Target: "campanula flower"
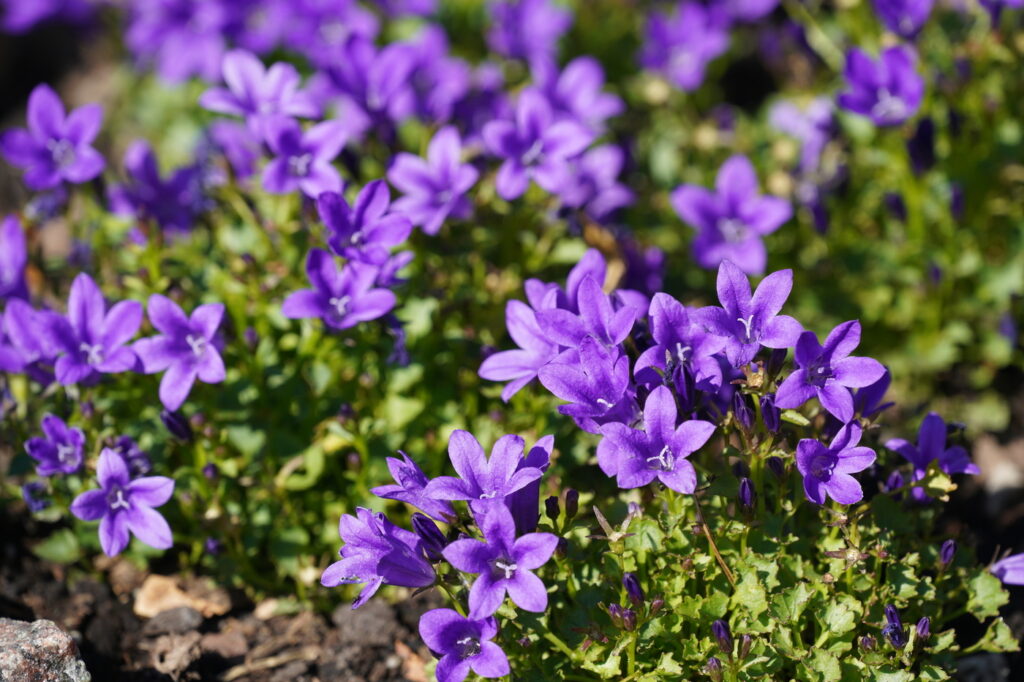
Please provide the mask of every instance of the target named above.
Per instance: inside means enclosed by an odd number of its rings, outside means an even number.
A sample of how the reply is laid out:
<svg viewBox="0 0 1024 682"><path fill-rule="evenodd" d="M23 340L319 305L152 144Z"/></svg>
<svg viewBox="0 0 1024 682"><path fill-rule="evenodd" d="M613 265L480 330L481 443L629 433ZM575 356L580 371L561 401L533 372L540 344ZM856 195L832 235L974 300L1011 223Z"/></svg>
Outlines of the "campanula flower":
<svg viewBox="0 0 1024 682"><path fill-rule="evenodd" d="M870 418L894 405L893 401L882 403L891 382L891 375L887 369L882 376L872 384L858 389L854 395L854 407L856 413L865 418Z"/></svg>
<svg viewBox="0 0 1024 682"><path fill-rule="evenodd" d="M145 140L136 140L129 147L124 156L123 163L128 180L127 184L112 186L108 193L111 209L114 213L125 216L134 216L141 220L153 220L160 228L172 232L181 232L189 230L198 218L203 202L200 167L192 165L176 169L166 180L161 177L157 160L150 145Z"/></svg>
<svg viewBox="0 0 1024 682"><path fill-rule="evenodd" d="M318 67L325 68L345 60L348 55L340 56L352 38L358 37L371 41L377 36L380 26L375 14L354 0L284 0L288 19L284 31L284 42L292 50L307 57Z"/></svg>
<svg viewBox="0 0 1024 682"><path fill-rule="evenodd" d="M267 191L278 194L285 194L300 190L314 200L323 192L342 192L343 181L331 162L341 151L347 142L348 132L341 122L333 120L321 122L304 132L293 118L277 117L266 123L266 142L275 156L265 167L263 175L263 186Z"/></svg>
<svg viewBox="0 0 1024 682"><path fill-rule="evenodd" d="M677 407L672 391L666 386L658 386L648 396L644 406L642 430L633 429L622 423L607 423L599 429L604 437L597 448L598 463L606 475L615 476L620 488L629 489L647 485L656 479L676 492L692 494L696 486L696 471L686 458L705 444L714 432L715 425L705 421L689 420L677 425Z"/></svg>
<svg viewBox="0 0 1024 682"><path fill-rule="evenodd" d="M549 560L559 542L557 536L549 533L530 533L517 538L513 518L505 505L491 505L478 521L483 537L483 541L469 538L455 541L448 545L443 552L444 557L458 570L478 575L469 592L469 617L474 618L486 617L495 613L504 601L506 592L516 606L527 611L542 612L546 609L548 601L544 583L532 572Z"/></svg>
<svg viewBox="0 0 1024 682"><path fill-rule="evenodd" d="M100 174L106 165L103 157L91 146L99 131L102 119L102 108L97 104L89 104L74 110L66 115L64 107L56 93L47 84L39 84L32 92L28 101L27 115L28 129L12 129L0 135L0 151L7 161L25 170L24 181L31 190L43 190L55 188L65 181L75 184L87 182Z"/></svg>
<svg viewBox="0 0 1024 682"><path fill-rule="evenodd" d="M880 19L887 29L908 40L913 40L923 27L932 12L934 0L874 0L875 11Z"/></svg>
<svg viewBox="0 0 1024 682"><path fill-rule="evenodd" d="M374 595L382 584L410 587L425 587L433 584L436 576L433 568L426 558L421 540L416 534L392 524L384 514L358 506L355 516L343 514L339 522L339 534L344 544L339 553L341 559L327 567L322 574L321 583L328 588L343 584L366 583L351 607L355 610Z"/></svg>
<svg viewBox="0 0 1024 682"><path fill-rule="evenodd" d="M80 273L73 281L67 305L67 317L53 316L51 327L52 338L62 353L55 364L56 378L62 385L71 385L96 378L99 373L118 373L133 369L136 365L136 356L128 342L135 335L142 321L142 305L135 301L121 301L112 306L108 311L102 294L95 282L85 273Z"/></svg>
<svg viewBox="0 0 1024 682"><path fill-rule="evenodd" d="M234 10L230 3L217 0L154 0L150 2L132 2L125 42L139 63L153 64L159 76L169 82L178 83L196 74L207 81L214 81L218 76L229 30L236 18Z"/></svg>
<svg viewBox="0 0 1024 682"><path fill-rule="evenodd" d="M605 75L600 63L591 56L581 56L572 60L560 72L554 60L538 59L531 62L531 70L535 86L544 94L554 111L556 118L568 118L582 123L597 135L604 131L606 119L621 114L625 107L623 100L616 95L604 91Z"/></svg>
<svg viewBox="0 0 1024 682"><path fill-rule="evenodd" d="M578 348L585 338L591 337L609 346L619 346L629 334L637 316L637 311L634 307L625 306L616 310L611 299L602 289L600 284L591 276L586 276L580 284L577 293L578 316L564 309L555 308L538 311L536 317L541 330L551 340L568 348Z"/></svg>
<svg viewBox="0 0 1024 682"><path fill-rule="evenodd" d="M286 298L282 306L282 312L285 317L296 319L319 317L330 327L339 330L350 328L360 322L376 319L386 314L395 306L395 294L387 289L374 288L378 270L370 265L356 262L348 263L340 269L331 254L320 249L311 249L307 258L306 273L313 288L300 290L292 293Z"/></svg>
<svg viewBox="0 0 1024 682"><path fill-rule="evenodd" d="M556 360L539 369L538 376L542 385L558 397L571 403L557 407L560 413L573 417L581 428L596 434L600 423L611 421L629 421L634 415L635 407L629 387L629 358L616 347L609 348L589 335L581 343L578 349L565 352Z"/></svg>
<svg viewBox="0 0 1024 682"><path fill-rule="evenodd" d="M860 484L851 474L859 472L869 467L876 459L876 453L868 447L858 446L862 433L861 427L854 422L844 426L827 447L815 439L801 439L797 445L796 460L797 468L803 477L804 490L808 499L817 504L824 504L828 496L842 504L854 504L863 499L863 491Z"/></svg>
<svg viewBox="0 0 1024 682"><path fill-rule="evenodd" d="M778 314L792 290L792 271L788 269L771 273L763 279L752 296L747 276L729 260L724 260L719 267L717 279L717 293L722 307L704 307L694 313L696 320L710 332L725 339L725 354L736 369L748 364L762 346L775 349L794 347L803 328L793 317Z"/></svg>
<svg viewBox="0 0 1024 682"><path fill-rule="evenodd" d="M568 160L582 152L593 141L594 135L580 123L573 120L556 121L551 105L541 93L534 89L527 89L520 94L513 120L495 120L485 125L483 133L488 150L504 160L497 173L496 186L499 194L503 199L510 200L517 198L525 192L531 179L550 193L557 193L569 173Z"/></svg>
<svg viewBox="0 0 1024 682"><path fill-rule="evenodd" d="M755 22L765 17L773 11L779 4L779 0L725 0L720 4L724 5L725 10L731 18L737 21L750 22Z"/></svg>
<svg viewBox="0 0 1024 682"><path fill-rule="evenodd" d="M924 80L915 70L916 56L912 49L904 46L894 46L883 51L876 61L859 49L853 48L847 55L847 61L844 73L849 89L838 96L838 103L845 109L870 118L877 126L897 126L908 120L919 109L924 93Z"/></svg>
<svg viewBox="0 0 1024 682"><path fill-rule="evenodd" d="M767 256L762 237L775 231L792 217L792 206L787 200L777 197L759 195L756 172L750 161L742 155L736 155L727 160L718 171L714 192L696 185L682 185L671 194L671 204L681 218L697 230L693 243L694 256L700 266L707 268L716 267L725 260L730 260L746 274L759 274L764 271Z"/></svg>
<svg viewBox="0 0 1024 682"><path fill-rule="evenodd" d="M166 503L173 494L175 483L172 479L161 476L143 477L132 480L124 460L116 452L105 448L100 455L97 467L97 478L101 488L87 491L77 496L69 509L78 518L85 521L100 520L99 537L102 549L107 556L116 556L128 545L131 533L144 543L158 549L169 549L173 543L171 530L165 518L154 509Z"/></svg>
<svg viewBox="0 0 1024 682"><path fill-rule="evenodd" d="M7 216L0 221L0 301L10 298L27 298L27 291L24 276L25 269L28 259L27 247L25 235L20 221L16 215L12 214Z"/></svg>
<svg viewBox="0 0 1024 682"><path fill-rule="evenodd" d="M550 0L489 0L487 7L491 18L491 27L487 35L487 43L493 51L506 57L530 61L541 58L552 58L556 55L559 39L572 25L572 15L570 11Z"/></svg>
<svg viewBox="0 0 1024 682"><path fill-rule="evenodd" d="M537 478L518 490L506 496L505 500L514 520L517 534L529 533L535 531L540 518L539 509L541 479ZM516 471L532 468L539 469L542 473L547 471L550 464L551 453L554 445L554 435L548 435L539 439L520 461L517 467Z"/></svg>
<svg viewBox="0 0 1024 682"><path fill-rule="evenodd" d="M225 377L224 363L213 340L222 320L225 308L221 303L199 305L189 317L170 298L154 293L149 299L147 309L150 322L161 334L134 342L134 349L141 362L145 373L164 372L159 391L160 401L170 411L176 410L184 403L197 377L201 382L214 384L222 382Z"/></svg>
<svg viewBox="0 0 1024 682"><path fill-rule="evenodd" d="M40 423L45 437L31 437L25 444L25 450L36 462L36 473L41 476L50 476L61 473L69 474L77 471L82 467L85 436L81 429L69 427L63 420L51 414L46 414Z"/></svg>
<svg viewBox="0 0 1024 682"><path fill-rule="evenodd" d="M135 440L129 436L123 435L115 439L111 449L121 456L128 468L132 478L142 476L150 472L152 468L151 462L147 453L141 449ZM207 466L214 466L211 463Z"/></svg>
<svg viewBox="0 0 1024 682"><path fill-rule="evenodd" d="M885 618L887 622L882 631L883 635L895 649L902 649L906 643L906 636L899 612L893 604L887 604L884 609Z"/></svg>
<svg viewBox="0 0 1024 682"><path fill-rule="evenodd" d="M434 609L423 614L419 622L419 633L425 644L440 658L435 672L438 682L462 682L471 671L482 678L499 678L510 674L510 668L506 653L492 641L498 631L496 620L492 617L481 619L467 618L450 609Z"/></svg>
<svg viewBox="0 0 1024 682"><path fill-rule="evenodd" d="M730 44L728 17L717 2L706 6L696 2L689 1L680 3L677 11L671 16L658 12L652 12L647 21L645 47L640 57L641 64L646 68L658 72L671 83L687 92L695 90L702 84L708 63L725 52Z"/></svg>
<svg viewBox="0 0 1024 682"><path fill-rule="evenodd" d="M417 50L411 44L393 43L378 50L370 40L360 35L354 35L347 40L339 54L334 56L328 67L327 72L342 101L341 111L343 120L356 129L361 130L374 125L386 136L390 136L398 123L413 115L416 100L410 77L416 65Z"/></svg>
<svg viewBox="0 0 1024 682"><path fill-rule="evenodd" d="M727 344L724 338L707 332L693 318L690 311L677 300L665 293L659 292L653 296L649 309L650 328L655 344L640 354L634 367L634 374L639 382L650 384L661 383L661 377L653 368L669 373L685 370L691 371L699 389L716 389L721 386L723 377L721 367L716 356Z"/></svg>
<svg viewBox="0 0 1024 682"><path fill-rule="evenodd" d="M465 194L478 180L479 173L475 167L461 161L462 147L458 132L453 126L446 126L436 133L428 146L426 159L401 151L396 155L388 172L388 181L405 195L393 203L394 209L408 216L414 225L420 226L426 234L435 235L450 215L462 220L471 216L472 206Z"/></svg>
<svg viewBox="0 0 1024 682"><path fill-rule="evenodd" d="M837 326L830 332L823 345L819 344L816 334L809 331L802 332L796 344L795 353L796 369L779 385L776 395L776 405L782 409L790 409L799 407L816 395L824 408L842 423L850 422L854 415L854 400L850 389L867 387L881 379L885 373L885 369L876 359L849 355L860 343L861 329L859 321L848 321Z"/></svg>
<svg viewBox="0 0 1024 682"><path fill-rule="evenodd" d="M469 93L472 81L472 70L469 64L462 59L451 56L451 51L445 31L439 25L433 24L424 27L408 45L413 48L414 67L409 75L409 82L415 97L414 114L425 123L443 123L451 120L455 105Z"/></svg>
<svg viewBox="0 0 1024 682"><path fill-rule="evenodd" d="M924 419L920 425L917 445L911 443L904 439L896 438L886 441L885 447L899 454L912 464L914 469L913 480L917 481L924 478L929 464L933 461L937 461L941 470L948 474L980 474L980 468L972 462L969 454L962 446L954 445L947 447L947 427L941 416L931 411ZM914 488L912 495L920 501L926 501L927 497L920 488Z"/></svg>
<svg viewBox="0 0 1024 682"><path fill-rule="evenodd" d="M506 305L506 324L509 334L519 347L518 349L498 352L485 359L479 370L479 374L482 378L493 381L508 381L502 392L502 399L506 402L522 388L536 377L539 370L550 362L558 355L560 347L543 332L536 318L537 311L525 303L512 299ZM554 305L555 291L550 294L551 305Z"/></svg>
<svg viewBox="0 0 1024 682"><path fill-rule="evenodd" d="M426 489L429 479L419 466L406 454L406 453L399 451L402 460L390 457L386 458L387 466L396 484L374 487L371 492L381 498L403 501L417 508L438 521L448 522L457 516L449 502L437 499L426 493Z"/></svg>
<svg viewBox="0 0 1024 682"><path fill-rule="evenodd" d="M994 563L989 569L991 573L1001 580L1004 584L1017 585L1024 585L1024 553L1009 556L1001 560Z"/></svg>
<svg viewBox="0 0 1024 682"><path fill-rule="evenodd" d="M36 513L47 508L52 504L51 500L44 496L46 492L46 487L42 482L36 481L32 481L22 485L22 498L31 514Z"/></svg>
<svg viewBox="0 0 1024 682"><path fill-rule="evenodd" d="M769 122L772 127L798 140L801 144L801 154L798 169L801 173L812 174L818 170L823 150L835 133L834 105L829 97L816 97L803 107L792 101L780 101L773 105L769 113Z"/></svg>
<svg viewBox="0 0 1024 682"><path fill-rule="evenodd" d="M408 218L401 213L389 211L390 193L384 180L376 180L367 184L359 193L351 207L341 195L333 191L321 193L317 199L318 214L328 229L327 242L333 252L351 261L382 265L388 258L390 249L406 240L411 232L412 226Z"/></svg>
<svg viewBox="0 0 1024 682"><path fill-rule="evenodd" d="M625 157L622 148L614 145L602 145L588 150L579 156L569 161L566 178L558 191L559 198L564 206L583 210L589 217L600 222L608 220L616 210L633 203L635 197L633 191L617 181L624 165Z"/></svg>

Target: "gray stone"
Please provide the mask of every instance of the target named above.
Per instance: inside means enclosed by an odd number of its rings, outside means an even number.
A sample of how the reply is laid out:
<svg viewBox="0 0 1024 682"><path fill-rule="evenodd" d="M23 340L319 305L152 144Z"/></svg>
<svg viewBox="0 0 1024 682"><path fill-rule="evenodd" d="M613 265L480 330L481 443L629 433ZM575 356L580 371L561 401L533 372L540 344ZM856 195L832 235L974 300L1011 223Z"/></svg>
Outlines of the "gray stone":
<svg viewBox="0 0 1024 682"><path fill-rule="evenodd" d="M38 620L30 622L0 618L0 682L90 682L91 678L79 656L78 649L73 639L50 620Z"/></svg>
<svg viewBox="0 0 1024 682"><path fill-rule="evenodd" d="M182 634L189 631L198 629L203 621L203 617L197 610L187 606L181 606L160 612L146 623L143 628L143 634L150 636L155 636L167 634Z"/></svg>

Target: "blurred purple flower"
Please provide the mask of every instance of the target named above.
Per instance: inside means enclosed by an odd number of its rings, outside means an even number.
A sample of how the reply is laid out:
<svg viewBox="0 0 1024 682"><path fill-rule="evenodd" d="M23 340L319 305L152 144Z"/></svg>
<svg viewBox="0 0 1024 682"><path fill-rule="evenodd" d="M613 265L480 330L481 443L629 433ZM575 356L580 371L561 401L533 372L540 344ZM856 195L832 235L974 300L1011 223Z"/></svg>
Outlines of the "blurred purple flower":
<svg viewBox="0 0 1024 682"><path fill-rule="evenodd" d="M124 39L138 62L144 65L154 65L159 76L169 82L180 82L197 75L207 81L215 81L219 73L227 39L237 31L239 15L236 11L234 0L133 0L130 4L128 24Z"/></svg>
<svg viewBox="0 0 1024 682"><path fill-rule="evenodd" d="M10 298L27 298L28 294L24 275L28 257L26 239L21 222L16 215L12 214L3 218L0 222L0 302Z"/></svg>
<svg viewBox="0 0 1024 682"><path fill-rule="evenodd" d="M290 319L321 318L331 328L339 330L347 329L361 322L380 318L395 306L395 295L391 291L374 287L378 271L374 266L356 262L348 263L340 270L331 254L319 249L311 249L307 258L306 271L310 282L314 288L301 290L291 293L282 304L282 314Z"/></svg>
<svg viewBox="0 0 1024 682"><path fill-rule="evenodd" d="M643 67L658 72L670 82L685 91L696 90L703 82L707 64L727 50L730 38L728 17L719 3L713 3L707 7L696 2L687 1L679 4L677 11L671 16L658 12L651 13L647 21L645 46L640 56L640 62Z"/></svg>
<svg viewBox="0 0 1024 682"><path fill-rule="evenodd" d="M267 191L278 194L285 194L300 190L306 195L314 199L324 192L342 192L343 182L338 172L330 163L345 146L348 136L345 127L338 121L332 120L321 122L304 132L294 119L279 117L266 124L268 146L276 156L265 167L263 175L263 186Z"/></svg>
<svg viewBox="0 0 1024 682"><path fill-rule="evenodd" d="M333 60L328 68L328 74L343 103L340 117L354 130L362 129L369 125L377 126L384 134L390 135L398 124L414 113L415 95L411 82L411 75L416 65L416 48L407 43L393 43L379 50L363 36L354 36L345 43L340 55Z"/></svg>
<svg viewBox="0 0 1024 682"><path fill-rule="evenodd" d="M918 481L924 478L929 464L933 461L937 461L941 470L948 474L980 474L980 468L972 462L969 454L964 448L958 445L947 446L947 427L941 416L934 412L930 412L921 423L916 446L904 439L896 438L885 441L886 448L898 453L914 466L913 481ZM921 502L929 499L920 488L914 487L912 495Z"/></svg>
<svg viewBox="0 0 1024 682"><path fill-rule="evenodd" d="M625 157L623 150L616 145L602 145L588 150L578 157L569 161L566 175L558 193L560 199L563 205L584 210L592 219L601 222L606 220L617 210L634 202L635 195L629 188L617 181L624 165Z"/></svg>
<svg viewBox="0 0 1024 682"><path fill-rule="evenodd" d="M849 89L838 96L838 103L845 109L870 118L877 126L897 126L908 120L919 109L924 93L924 79L915 71L916 55L911 48L904 46L886 48L877 61L855 47L848 52L844 74Z"/></svg>
<svg viewBox="0 0 1024 682"><path fill-rule="evenodd" d="M537 59L530 65L535 86L545 95L557 118L569 118L585 125L596 135L604 131L606 120L623 112L626 106L619 96L604 91L605 75L600 63L592 57L582 56L571 60L560 73L554 60Z"/></svg>
<svg viewBox="0 0 1024 682"><path fill-rule="evenodd" d="M317 199L318 214L328 229L327 242L333 252L351 261L362 262L380 266L388 260L389 249L407 240L412 228L409 218L398 212L389 212L390 193L384 180L376 180L367 184L358 194L354 206L350 207L343 197L335 192L322 192Z"/></svg>
<svg viewBox="0 0 1024 682"><path fill-rule="evenodd" d="M994 563L989 569L991 573L1001 580L1004 584L1017 585L1024 585L1024 553L1009 556L1001 560Z"/></svg>
<svg viewBox="0 0 1024 682"><path fill-rule="evenodd" d="M69 427L63 420L51 414L46 414L40 424L45 437L32 437L25 442L25 450L36 462L36 473L40 476L50 476L61 473L68 474L77 472L82 466L84 454L85 436L81 429Z"/></svg>
<svg viewBox="0 0 1024 682"><path fill-rule="evenodd" d="M874 0L875 10L879 18L887 29L908 40L913 40L923 27L932 12L934 0Z"/></svg>
<svg viewBox="0 0 1024 682"><path fill-rule="evenodd" d="M191 229L197 218L203 202L200 169L195 166L188 166L177 169L165 180L161 177L156 157L147 141L137 140L129 146L122 161L129 181L125 184L112 186L107 193L111 210L119 215L136 217L140 220L153 220L161 228L170 232L184 232Z"/></svg>
<svg viewBox="0 0 1024 682"><path fill-rule="evenodd" d="M559 39L572 25L572 12L548 0L489 0L487 7L491 17L491 27L487 35L487 42L491 49L505 57L522 59L528 61L540 58L554 58L557 53Z"/></svg>

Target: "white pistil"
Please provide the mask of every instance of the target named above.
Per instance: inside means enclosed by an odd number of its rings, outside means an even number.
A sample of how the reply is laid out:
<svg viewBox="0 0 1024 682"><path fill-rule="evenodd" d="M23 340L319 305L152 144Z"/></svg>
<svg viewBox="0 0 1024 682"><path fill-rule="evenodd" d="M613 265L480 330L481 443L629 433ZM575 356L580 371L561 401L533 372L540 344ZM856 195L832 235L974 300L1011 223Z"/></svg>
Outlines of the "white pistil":
<svg viewBox="0 0 1024 682"><path fill-rule="evenodd" d="M752 314L746 318L737 318L737 321L741 323L745 330L745 343L752 343L751 330L753 319L753 314Z"/></svg>
<svg viewBox="0 0 1024 682"><path fill-rule="evenodd" d="M111 505L111 509L115 510L121 508L126 509L126 510L130 508L129 502L125 499L123 490L119 488L115 491L115 498Z"/></svg>
<svg viewBox="0 0 1024 682"><path fill-rule="evenodd" d="M518 567L517 564L503 560L499 560L495 562L495 567L503 571L505 575L505 579L511 579Z"/></svg>
<svg viewBox="0 0 1024 682"><path fill-rule="evenodd" d="M647 463L653 467L664 471L669 471L673 469L674 465L674 457L671 450L668 445L665 445L657 456L647 458Z"/></svg>
<svg viewBox="0 0 1024 682"><path fill-rule="evenodd" d="M291 171L294 176L301 177L307 176L312 162L312 156L310 153L306 153L299 156L290 157L288 163Z"/></svg>
<svg viewBox="0 0 1024 682"><path fill-rule="evenodd" d="M87 363L91 365L97 365L103 361L103 347L99 344L89 344L84 342L80 344L80 350L86 354L87 358Z"/></svg>
<svg viewBox="0 0 1024 682"><path fill-rule="evenodd" d="M333 306L337 315L342 318L347 314L349 302L351 300L349 296L341 296L339 297L333 297L329 299L330 306Z"/></svg>
<svg viewBox="0 0 1024 682"><path fill-rule="evenodd" d="M191 334L187 335L185 340L194 356L200 357L204 354L207 347L207 340L205 337Z"/></svg>
<svg viewBox="0 0 1024 682"><path fill-rule="evenodd" d="M65 443L57 444L57 455L58 459L61 463L66 464L70 462L71 455L75 452L75 447Z"/></svg>

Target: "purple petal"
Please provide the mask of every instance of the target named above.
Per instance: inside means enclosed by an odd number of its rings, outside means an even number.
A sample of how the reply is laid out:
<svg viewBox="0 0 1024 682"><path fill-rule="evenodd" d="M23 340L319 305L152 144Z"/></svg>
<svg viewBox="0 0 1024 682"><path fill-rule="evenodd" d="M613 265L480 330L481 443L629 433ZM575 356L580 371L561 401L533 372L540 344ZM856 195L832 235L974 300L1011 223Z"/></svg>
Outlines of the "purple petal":
<svg viewBox="0 0 1024 682"><path fill-rule="evenodd" d="M523 457L525 446L524 440L519 435L509 434L498 439L492 448L491 455L487 465L491 485L495 487L508 481L516 471Z"/></svg>
<svg viewBox="0 0 1024 682"><path fill-rule="evenodd" d="M99 527L99 537L102 549L107 556L115 556L125 549L130 539L127 520L125 513L115 513L102 516Z"/></svg>
<svg viewBox="0 0 1024 682"><path fill-rule="evenodd" d="M755 315L758 320L768 320L778 315L789 296L792 289L793 273L789 268L781 271L774 272L765 277L758 286L751 299L749 313Z"/></svg>
<svg viewBox="0 0 1024 682"><path fill-rule="evenodd" d="M788 348L795 346L803 330L802 325L794 318L787 315L776 315L763 330L759 340L760 344L766 347L775 349Z"/></svg>
<svg viewBox="0 0 1024 682"><path fill-rule="evenodd" d="M669 443L676 429L677 408L674 395L667 386L662 385L654 389L647 398L644 408L644 427L648 434L656 436L664 443Z"/></svg>
<svg viewBox="0 0 1024 682"><path fill-rule="evenodd" d="M480 646L480 653L462 662L469 663L475 673L484 678L501 678L510 674L510 667L507 656L500 646L490 641L481 641ZM457 682L457 678L453 675L447 679L441 677L439 669L438 674L439 680L445 679L445 682Z"/></svg>
<svg viewBox="0 0 1024 682"><path fill-rule="evenodd" d="M98 176L105 167L105 161L102 155L91 147L79 147L76 152L75 161L62 169L63 176L72 183L84 183Z"/></svg>
<svg viewBox="0 0 1024 682"><path fill-rule="evenodd" d="M172 532L165 518L158 512L150 507L134 505L122 515L126 518L128 528L139 540L148 545L158 549L169 549L173 544Z"/></svg>
<svg viewBox="0 0 1024 682"><path fill-rule="evenodd" d="M934 412L930 412L924 419L920 427L918 439L918 446L921 453L928 461L941 457L945 449L946 435L946 428L945 423L941 416Z"/></svg>
<svg viewBox="0 0 1024 682"><path fill-rule="evenodd" d="M813 385L808 382L805 369L799 369L792 372L779 386L776 393L775 404L779 409L792 409L800 407L817 394Z"/></svg>
<svg viewBox="0 0 1024 682"><path fill-rule="evenodd" d="M515 200L526 191L529 181L529 177L525 169L519 161L514 159L508 159L500 167L496 179L496 186L499 196L507 201Z"/></svg>
<svg viewBox="0 0 1024 682"><path fill-rule="evenodd" d="M133 502L138 502L149 507L160 507L168 501L173 493L175 486L175 481L171 478L160 476L150 476L136 479L130 482L127 487Z"/></svg>
<svg viewBox="0 0 1024 682"><path fill-rule="evenodd" d="M107 489L116 486L126 486L130 480L130 473L124 460L117 452L105 447L101 452L97 465L97 478L102 488Z"/></svg>
<svg viewBox="0 0 1024 682"><path fill-rule="evenodd" d="M141 303L134 301L122 301L112 306L107 313L103 323L103 333L100 341L105 348L121 346L134 336L141 324L143 311Z"/></svg>
<svg viewBox="0 0 1024 682"><path fill-rule="evenodd" d="M30 95L27 108L27 118L30 129L38 135L48 138L62 138L65 114L63 104L51 87L45 84L37 85Z"/></svg>
<svg viewBox="0 0 1024 682"><path fill-rule="evenodd" d="M196 367L197 375L200 381L210 384L221 383L225 377L225 367L222 358L217 350L208 346Z"/></svg>
<svg viewBox="0 0 1024 682"><path fill-rule="evenodd" d="M464 572L475 574L480 574L491 570L489 561L494 558L494 554L487 544L474 539L462 539L453 542L443 549L443 557L457 569Z"/></svg>
<svg viewBox="0 0 1024 682"><path fill-rule="evenodd" d="M860 472L872 465L876 459L876 453L870 448L862 446L845 449L838 455L839 459L834 469L834 473L850 474Z"/></svg>
<svg viewBox="0 0 1024 682"><path fill-rule="evenodd" d="M92 279L86 273L80 273L75 278L72 284L68 302L68 318L77 336L84 342L99 341L103 327L105 305L102 294Z"/></svg>
<svg viewBox="0 0 1024 682"><path fill-rule="evenodd" d="M852 388L860 388L872 385L885 374L885 368L878 361L868 357L847 357L832 363L833 375L836 381L842 385Z"/></svg>
<svg viewBox="0 0 1024 682"><path fill-rule="evenodd" d="M137 340L131 347L142 364L143 372L149 374L163 371L179 359L179 354L172 340L164 335Z"/></svg>
<svg viewBox="0 0 1024 682"><path fill-rule="evenodd" d="M152 294L149 299L147 307L148 316L150 321L156 329L172 337L179 337L184 338L190 331L188 319L178 305L168 298L159 294Z"/></svg>
<svg viewBox="0 0 1024 682"><path fill-rule="evenodd" d="M657 478L666 486L677 492L685 494L692 494L696 488L696 473L694 467L688 460L682 459L677 459L674 464L674 468L670 471L657 471Z"/></svg>
<svg viewBox="0 0 1024 682"><path fill-rule="evenodd" d="M543 582L534 574L528 570L518 569L510 580L506 581L506 588L511 599L519 608L527 611L539 613L544 611L547 607L548 601L547 593Z"/></svg>
<svg viewBox="0 0 1024 682"><path fill-rule="evenodd" d="M751 298L751 292L748 278L739 268L730 261L726 260L722 262L719 268L717 278L717 291L720 303L727 313L734 318L747 318L750 314L749 310Z"/></svg>
<svg viewBox="0 0 1024 682"><path fill-rule="evenodd" d="M468 602L470 610L469 617L474 619L486 617L494 614L504 601L505 593L505 588L503 584L495 584L488 571L480 574L473 584L470 590Z"/></svg>
<svg viewBox="0 0 1024 682"><path fill-rule="evenodd" d="M852 395L848 389L832 379L827 379L823 386L817 388L817 393L822 406L830 413L842 422L847 424L853 417L854 412Z"/></svg>
<svg viewBox="0 0 1024 682"><path fill-rule="evenodd" d="M476 498L475 492L466 481L458 478L446 476L440 476L433 479L429 482L424 490L424 494L431 498L438 500L468 500Z"/></svg>
<svg viewBox="0 0 1024 682"><path fill-rule="evenodd" d="M159 396L162 403L168 410L174 411L181 407L186 399L197 376L197 370L192 366L184 362L175 362L169 366L162 378L159 389Z"/></svg>
<svg viewBox="0 0 1024 682"><path fill-rule="evenodd" d="M107 513L108 507L105 490L100 489L85 491L77 496L70 507L70 511L78 518L84 521L94 521L99 519Z"/></svg>
<svg viewBox="0 0 1024 682"><path fill-rule="evenodd" d="M428 611L420 617L418 628L421 639L431 650L439 653L447 651L455 642L449 641L445 634L451 632L454 627L463 624L467 619L451 609L441 608Z"/></svg>
<svg viewBox="0 0 1024 682"><path fill-rule="evenodd" d="M558 537L549 533L530 533L519 538L514 542L512 550L512 558L519 568L531 570L538 568L549 560L558 544Z"/></svg>
<svg viewBox="0 0 1024 682"><path fill-rule="evenodd" d="M724 196L732 206L739 206L749 198L758 195L758 182L755 170L749 159L742 155L733 155L719 169L716 180L716 189L719 194Z"/></svg>
<svg viewBox="0 0 1024 682"><path fill-rule="evenodd" d="M836 359L845 358L859 345L861 334L861 327L859 321L853 320L836 326L829 334L822 346L825 353Z"/></svg>
<svg viewBox="0 0 1024 682"><path fill-rule="evenodd" d="M77 146L91 143L99 133L103 115L103 108L98 104L93 103L85 105L71 112L65 123L65 134L68 140Z"/></svg>
<svg viewBox="0 0 1024 682"><path fill-rule="evenodd" d="M863 491L858 481L851 476L844 473L834 472L830 480L822 485L828 493L837 503L849 505L857 503L863 499Z"/></svg>

